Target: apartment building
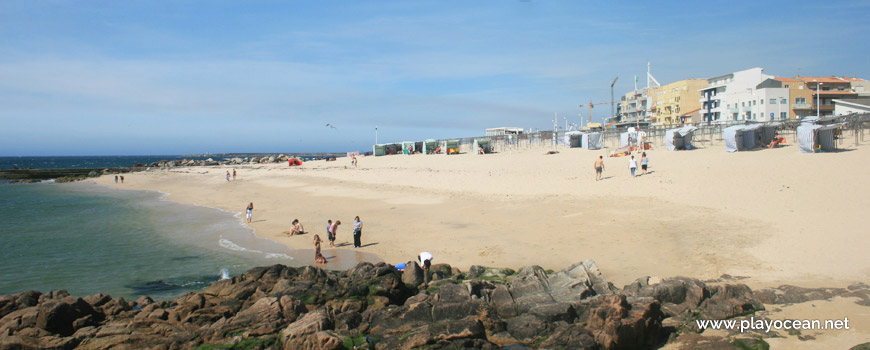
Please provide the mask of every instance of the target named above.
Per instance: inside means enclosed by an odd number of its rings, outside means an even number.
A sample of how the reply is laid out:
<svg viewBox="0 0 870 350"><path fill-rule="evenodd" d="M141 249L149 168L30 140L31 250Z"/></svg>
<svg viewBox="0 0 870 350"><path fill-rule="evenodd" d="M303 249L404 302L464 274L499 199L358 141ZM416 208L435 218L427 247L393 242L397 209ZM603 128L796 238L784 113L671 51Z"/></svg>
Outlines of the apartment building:
<svg viewBox="0 0 870 350"><path fill-rule="evenodd" d="M795 119L801 119L816 114L816 112L811 101L813 97L812 91L806 87L806 85L803 81L793 78L775 78L775 80L781 82L783 87L789 89L789 111L788 118Z"/></svg>
<svg viewBox="0 0 870 350"><path fill-rule="evenodd" d="M747 115L751 117L754 112L758 118L759 109L753 110L751 105L747 110L746 101L751 100L752 92L759 84L775 77L763 73L763 69L757 67L707 79L707 86L698 90L701 94L700 98L702 118L707 124L725 123L729 121L746 120ZM756 96L755 106L759 105L757 99L761 96Z"/></svg>
<svg viewBox="0 0 870 350"><path fill-rule="evenodd" d="M651 104L649 109L650 113L649 120L656 123L667 124L682 123L681 116L691 113L700 109L701 105L699 100L701 95L699 90L707 86L707 79L686 79L667 84L660 87L650 89Z"/></svg>
<svg viewBox="0 0 870 350"><path fill-rule="evenodd" d="M618 110L619 117L617 122L626 122L647 121L647 100L650 89L644 88L639 90L630 92L621 97L621 99Z"/></svg>
<svg viewBox="0 0 870 350"><path fill-rule="evenodd" d="M735 91L727 96L725 109L727 114L726 119L733 121L745 121L764 122L782 120L788 119L789 113L789 89L783 87L782 82L772 79L768 79L750 89Z"/></svg>
<svg viewBox="0 0 870 350"><path fill-rule="evenodd" d="M852 82L843 78L833 76L829 77L797 76L795 79L802 81L811 92L812 96L809 102L812 106L811 115L816 115L817 110L822 116L834 114L834 99L843 100L856 99L859 97L857 93L852 91Z"/></svg>

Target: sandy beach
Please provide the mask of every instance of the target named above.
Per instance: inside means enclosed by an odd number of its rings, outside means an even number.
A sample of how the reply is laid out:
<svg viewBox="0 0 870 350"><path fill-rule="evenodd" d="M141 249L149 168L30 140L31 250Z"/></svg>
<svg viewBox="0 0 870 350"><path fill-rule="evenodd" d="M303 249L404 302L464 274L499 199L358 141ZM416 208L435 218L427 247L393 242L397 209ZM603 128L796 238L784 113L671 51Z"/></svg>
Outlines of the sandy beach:
<svg viewBox="0 0 870 350"><path fill-rule="evenodd" d="M595 182L592 164L604 151L559 148L560 154L545 155L546 149L536 148L478 156L470 154L363 157L355 169L346 158L334 162L314 161L292 168L282 164L236 166L239 177L228 183L224 177L229 167L176 168L129 174L124 185L115 185L111 176L100 177L99 183L120 188L166 191L170 200L242 212L250 201L255 204L253 226L257 234L295 248L310 249L313 232L324 237L327 219L342 220L337 241L340 249L352 249L352 218L358 214L364 223L362 251L373 253L392 264L413 260L420 251L432 251L437 262L446 262L465 270L475 264L516 268L531 264L557 269L591 257L614 284L621 286L643 276L715 278L723 274L750 277L749 284L758 287L788 283L806 286L842 286L870 278L870 256L864 253L867 228L864 216L870 183L859 180L869 169L867 147L831 154L800 154L793 146L732 154L716 146L685 152L649 151L650 173L632 179L626 158L605 158L604 180ZM290 237L286 234L294 217L302 221L308 234Z"/></svg>

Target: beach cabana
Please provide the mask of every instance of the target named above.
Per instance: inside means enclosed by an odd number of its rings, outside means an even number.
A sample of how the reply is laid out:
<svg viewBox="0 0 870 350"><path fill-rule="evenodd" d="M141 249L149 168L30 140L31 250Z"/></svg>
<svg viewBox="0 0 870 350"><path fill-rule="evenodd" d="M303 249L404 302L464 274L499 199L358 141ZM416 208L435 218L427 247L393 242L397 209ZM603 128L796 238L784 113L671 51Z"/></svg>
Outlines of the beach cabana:
<svg viewBox="0 0 870 350"><path fill-rule="evenodd" d="M401 149L403 154L411 154L412 150L414 152L415 142L411 141L405 141L400 144L401 145Z"/></svg>
<svg viewBox="0 0 870 350"><path fill-rule="evenodd" d="M767 124L761 125L758 131L758 136L760 141L762 145L769 145L771 141L772 141L776 134L776 130L780 128L782 124L780 123L773 123L771 124Z"/></svg>
<svg viewBox="0 0 870 350"><path fill-rule="evenodd" d="M836 150L835 135L835 130L839 128L844 124L819 125L810 123L802 123L797 129L797 136L799 144L799 151L803 153L832 152Z"/></svg>
<svg viewBox="0 0 870 350"><path fill-rule="evenodd" d="M759 143L759 134L758 132L762 125L736 125L724 129L723 136L725 143L725 151L732 152L748 150L756 147Z"/></svg>
<svg viewBox="0 0 870 350"><path fill-rule="evenodd" d="M445 145L446 150L445 154L459 154L460 152L460 140L447 140L446 142L445 140L446 146Z"/></svg>
<svg viewBox="0 0 870 350"><path fill-rule="evenodd" d="M438 141L434 139L428 139L423 142L422 150L423 154L429 154L435 150L438 146Z"/></svg>
<svg viewBox="0 0 870 350"><path fill-rule="evenodd" d="M492 143L491 139L487 138L479 138L481 139L476 139L474 140L480 148L481 147L484 151L484 153L491 153L492 151ZM476 148L474 151L477 152Z"/></svg>
<svg viewBox="0 0 870 350"><path fill-rule="evenodd" d="M374 144L373 147L372 154L375 156L382 156L386 155L386 145L382 144Z"/></svg>
<svg viewBox="0 0 870 350"><path fill-rule="evenodd" d="M581 148L591 150L595 150L603 148L603 138L602 134L597 132L591 133L585 133L581 135L581 139L580 146Z"/></svg>
<svg viewBox="0 0 870 350"><path fill-rule="evenodd" d="M620 147L626 147L637 144L638 136L637 132L631 128L631 130L624 132L620 134Z"/></svg>
<svg viewBox="0 0 870 350"><path fill-rule="evenodd" d="M581 147L581 142L583 133L579 131L567 131L564 135L564 144L569 148L576 148Z"/></svg>
<svg viewBox="0 0 870 350"><path fill-rule="evenodd" d="M401 144L386 144L385 147L385 154L388 155L392 155L396 154L401 153Z"/></svg>
<svg viewBox="0 0 870 350"><path fill-rule="evenodd" d="M666 149L670 151L679 150L690 150L693 148L692 144L693 132L698 129L696 127L687 125L680 128L671 129L666 131L665 136Z"/></svg>

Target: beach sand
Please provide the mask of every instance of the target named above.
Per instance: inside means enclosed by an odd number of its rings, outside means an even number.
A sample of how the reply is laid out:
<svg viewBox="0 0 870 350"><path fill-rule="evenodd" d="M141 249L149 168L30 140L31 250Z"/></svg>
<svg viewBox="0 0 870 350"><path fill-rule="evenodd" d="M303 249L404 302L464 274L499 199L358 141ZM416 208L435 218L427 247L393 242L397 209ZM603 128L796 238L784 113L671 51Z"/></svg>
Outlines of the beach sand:
<svg viewBox="0 0 870 350"><path fill-rule="evenodd" d="M114 183L111 176L100 177L99 183L120 188L158 190L169 194L167 199L242 213L249 201L255 204L252 226L257 234L295 248L312 249L313 232L325 239L326 220L341 220L337 242L341 249L352 249L352 218L359 214L364 224L361 250L375 254L392 264L413 260L420 251L431 251L438 261L466 270L474 264L515 268L536 264L548 269L560 269L588 258L595 259L608 279L619 287L641 276L715 278L723 274L751 277L747 283L756 288L790 283L808 287L841 287L870 278L870 255L866 254L869 181L860 181L870 169L870 147L837 153L802 154L793 146L728 154L719 145L691 151L670 152L659 149L649 151L650 174L631 178L626 157L605 158L604 180L594 181L593 160L606 152L560 148L560 154L544 155L547 149L537 148L477 156L472 154L363 157L355 169L347 158L332 162L314 161L292 168L284 164L178 168L128 174L124 185ZM309 234L291 237L285 234L294 218L301 220ZM225 172L235 167L240 177L227 183Z"/></svg>
<svg viewBox="0 0 870 350"><path fill-rule="evenodd" d="M169 200L218 208L241 213L250 201L255 206L252 224L257 234L294 248L312 249L313 233L326 240L326 220L342 220L337 237L338 249L352 250L352 217L359 215L364 223L361 251L375 254L390 264L412 261L420 251L433 252L435 263L448 263L465 271L472 265L518 268L529 264L557 270L589 258L595 260L607 279L620 288L642 276L713 279L725 274L748 277L740 281L755 289L789 284L805 287L844 287L870 278L870 254L866 254L870 182L862 180L870 170L870 146L835 153L801 154L794 146L728 154L718 145L691 151L669 152L662 149L649 150L650 174L631 178L626 157L605 159L604 180L594 182L593 161L608 152L558 148L561 153L547 156L545 147L478 156L472 154L363 157L355 169L348 160L307 162L300 168L281 164L179 168L127 174L125 184L114 184L112 175L100 177L98 183L119 188L157 190L168 193ZM802 303L792 307L768 306L771 319L854 317L853 330L814 332L818 340L804 343L795 336L772 340L773 348L813 348L824 344L848 347L870 337L870 309L845 299ZM294 218L301 219L308 234L290 237L286 235ZM238 180L226 182L225 173L237 168ZM335 256L335 250L322 245L325 256Z"/></svg>

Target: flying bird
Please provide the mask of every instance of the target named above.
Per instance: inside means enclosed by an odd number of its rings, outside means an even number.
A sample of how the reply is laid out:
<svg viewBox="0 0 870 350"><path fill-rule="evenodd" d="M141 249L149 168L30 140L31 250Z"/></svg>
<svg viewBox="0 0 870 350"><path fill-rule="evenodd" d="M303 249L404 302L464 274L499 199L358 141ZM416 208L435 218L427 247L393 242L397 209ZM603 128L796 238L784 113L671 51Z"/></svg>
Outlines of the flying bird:
<svg viewBox="0 0 870 350"><path fill-rule="evenodd" d="M327 123L326 126L330 127L330 128L334 129L337 128L329 123Z"/></svg>

